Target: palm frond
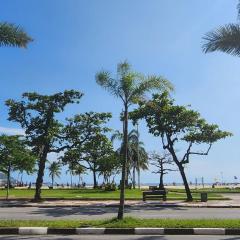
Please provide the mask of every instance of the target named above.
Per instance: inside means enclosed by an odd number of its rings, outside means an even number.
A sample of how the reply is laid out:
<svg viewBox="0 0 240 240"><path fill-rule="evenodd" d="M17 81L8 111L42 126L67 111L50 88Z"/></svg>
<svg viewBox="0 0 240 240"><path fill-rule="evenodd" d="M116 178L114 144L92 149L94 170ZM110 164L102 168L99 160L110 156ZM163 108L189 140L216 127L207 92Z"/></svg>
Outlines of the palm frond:
<svg viewBox="0 0 240 240"><path fill-rule="evenodd" d="M151 75L142 79L142 81L138 83L138 87L137 85L131 95L132 100L133 102L137 102L145 97L145 93L150 92L154 90L158 90L163 92L165 91L169 92L174 90L174 88L172 84L166 79L164 77L160 76Z"/></svg>
<svg viewBox="0 0 240 240"><path fill-rule="evenodd" d="M10 46L17 47L26 48L28 43L34 40L29 36L27 34L23 29L18 26L15 25L10 23L4 22L5 23L0 23L0 46Z"/></svg>
<svg viewBox="0 0 240 240"><path fill-rule="evenodd" d="M240 0L239 0L237 6L238 18L240 21Z"/></svg>
<svg viewBox="0 0 240 240"><path fill-rule="evenodd" d="M112 135L111 138L111 142L114 142L116 140L120 140L120 142L123 138L123 133L119 132L121 131L116 130Z"/></svg>
<svg viewBox="0 0 240 240"><path fill-rule="evenodd" d="M203 52L208 53L208 52L221 51L230 54L234 56L240 56L240 25L238 24L229 24L224 26L223 26L213 31L207 33L203 38L205 42L202 47L203 51Z"/></svg>
<svg viewBox="0 0 240 240"><path fill-rule="evenodd" d="M110 73L106 71L100 71L102 72L98 72L95 77L96 79L97 84L98 84L102 87L108 91L113 95L118 97L119 95L119 89L118 82L110 77Z"/></svg>

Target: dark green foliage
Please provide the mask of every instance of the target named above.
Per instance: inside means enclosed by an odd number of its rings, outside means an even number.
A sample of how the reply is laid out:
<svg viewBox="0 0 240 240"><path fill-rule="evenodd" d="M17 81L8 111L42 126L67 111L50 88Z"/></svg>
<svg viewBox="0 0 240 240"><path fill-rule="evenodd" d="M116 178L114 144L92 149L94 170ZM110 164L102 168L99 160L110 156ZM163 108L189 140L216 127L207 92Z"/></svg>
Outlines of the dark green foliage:
<svg viewBox="0 0 240 240"><path fill-rule="evenodd" d="M160 137L162 141L163 149L166 149L171 155L173 160L178 167L184 182L188 200L191 201L192 199L191 193L187 181L184 170L184 165L188 163L191 155L208 155L210 148L214 142L232 135L231 133L225 131L221 131L217 125L213 124L208 124L205 120L201 118L199 113L184 106L174 105L174 101L170 99L167 92L160 94L155 94L150 101L141 102L138 109L137 109L130 114L132 119L136 121L139 119L145 119L150 132L155 136ZM184 156L178 156L176 144L180 142L186 144L186 150ZM207 149L203 152L198 150L193 150L194 145L199 147L200 144L206 145Z"/></svg>
<svg viewBox="0 0 240 240"><path fill-rule="evenodd" d="M56 118L56 114L64 111L65 106L72 103L78 103L83 94L77 91L72 90L66 91L50 95L41 95L37 93L23 93L21 102L10 99L6 101L6 104L9 108L9 116L8 120L19 123L25 131L28 144L39 158L38 165L38 175L36 183L36 189L35 200L38 201L41 197L41 189L48 152L60 152L67 148L72 147L68 144L65 144L66 140L66 136L60 136L63 126Z"/></svg>
<svg viewBox="0 0 240 240"><path fill-rule="evenodd" d="M7 199L8 197L10 184L11 172L17 170L22 171L26 171L27 173L31 173L34 171L34 167L37 159L32 153L28 147L27 147L25 139L23 137L16 135L12 136L2 135L0 137L0 171L6 174L7 176L7 190L8 188L7 195Z"/></svg>
<svg viewBox="0 0 240 240"><path fill-rule="evenodd" d="M119 161L119 157L117 153L111 150L110 154L98 160L98 168L99 176L103 176L104 184L109 184L111 185L113 183L115 182L114 179L116 175L120 173L121 162ZM111 176L113 177L112 179L112 183L111 182Z"/></svg>
<svg viewBox="0 0 240 240"><path fill-rule="evenodd" d="M208 52L221 51L230 54L234 56L240 56L240 25L238 24L234 24L230 23L232 24L227 24L207 33L203 38L204 42L203 47L202 45L203 52L208 53ZM238 14L238 19L240 16L240 0L237 6Z"/></svg>
<svg viewBox="0 0 240 240"><path fill-rule="evenodd" d="M68 141L75 146L66 151L63 157L61 157L61 161L66 164L72 164L73 166L78 164L82 165L85 161L88 164L85 167L93 172L94 183L94 187L97 188L97 182L96 173L99 172L99 164L101 161L101 159L107 158L113 154L113 149L112 144L109 140L105 134L111 130L107 127L105 125L111 117L111 113L100 113L88 112L90 113L79 114L68 120L67 126L63 129L64 134L68 136Z"/></svg>
<svg viewBox="0 0 240 240"><path fill-rule="evenodd" d="M26 48L28 43L32 41L33 41L33 39L27 35L27 33L20 27L10 23L4 22L2 23L0 23L0 46L8 46L17 47Z"/></svg>
<svg viewBox="0 0 240 240"><path fill-rule="evenodd" d="M205 53L217 51L221 51L230 54L234 56L240 56L240 25L238 24L227 24L227 25L219 27L219 28L213 31L209 32L203 37L204 43L202 48Z"/></svg>

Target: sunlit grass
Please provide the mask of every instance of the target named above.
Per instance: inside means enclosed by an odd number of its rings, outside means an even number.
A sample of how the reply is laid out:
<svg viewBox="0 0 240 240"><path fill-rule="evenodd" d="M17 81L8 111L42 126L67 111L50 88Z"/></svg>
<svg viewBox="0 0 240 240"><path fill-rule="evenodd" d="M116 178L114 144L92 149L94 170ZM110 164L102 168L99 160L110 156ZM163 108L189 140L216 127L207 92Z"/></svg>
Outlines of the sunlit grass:
<svg viewBox="0 0 240 240"><path fill-rule="evenodd" d="M50 220L46 221L42 220L0 220L0 227L46 227L65 228L88 227L96 227L119 228L127 228L144 227L175 228L220 228L240 228L240 219L142 219L127 217L122 220L113 219L105 220L93 220L89 221L75 220Z"/></svg>
<svg viewBox="0 0 240 240"><path fill-rule="evenodd" d="M112 200L118 200L120 194L119 190L115 191L107 191L100 189L42 189L42 198L50 198L73 199L87 199L91 200L92 199L103 200L107 199ZM10 189L10 198L33 198L34 194L34 189ZM137 200L142 199L142 191L138 189L126 189L126 200ZM175 192L169 191L167 195L167 199L172 200L186 200L186 195L184 192L180 191ZM215 193L208 193L209 200L213 199L215 200L220 199L228 199L223 197L219 194ZM1 188L0 193L0 197L6 197L6 190ZM196 201L200 199L200 193L193 193L193 197Z"/></svg>

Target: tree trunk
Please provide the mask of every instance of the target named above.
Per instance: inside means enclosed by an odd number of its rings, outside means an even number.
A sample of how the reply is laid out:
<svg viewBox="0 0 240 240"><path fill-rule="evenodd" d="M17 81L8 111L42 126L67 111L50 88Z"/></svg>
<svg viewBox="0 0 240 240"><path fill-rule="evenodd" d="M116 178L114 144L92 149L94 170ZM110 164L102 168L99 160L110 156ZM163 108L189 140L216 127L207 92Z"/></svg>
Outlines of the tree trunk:
<svg viewBox="0 0 240 240"><path fill-rule="evenodd" d="M71 185L71 189L73 187L72 176L72 171L70 171L70 175Z"/></svg>
<svg viewBox="0 0 240 240"><path fill-rule="evenodd" d="M97 188L98 186L96 175L96 171L94 167L93 172L93 176L94 184L93 188Z"/></svg>
<svg viewBox="0 0 240 240"><path fill-rule="evenodd" d="M9 164L7 172L7 194L6 198L8 201L9 196L10 182L10 173L11 167Z"/></svg>
<svg viewBox="0 0 240 240"><path fill-rule="evenodd" d="M159 189L164 189L163 177L164 175L161 171L160 176L160 180Z"/></svg>
<svg viewBox="0 0 240 240"><path fill-rule="evenodd" d="M54 185L54 175L52 175L52 189Z"/></svg>
<svg viewBox="0 0 240 240"><path fill-rule="evenodd" d="M160 189L164 189L163 179L164 175L164 168L162 160L160 163L160 182L159 187Z"/></svg>
<svg viewBox="0 0 240 240"><path fill-rule="evenodd" d="M121 183L120 200L119 208L118 213L118 219L123 219L124 212L125 194L125 188L126 170L126 166L128 154L128 106L129 105L125 104L124 119L124 152L122 162L122 172Z"/></svg>
<svg viewBox="0 0 240 240"><path fill-rule="evenodd" d="M81 174L79 174L79 188L80 186L81 178Z"/></svg>
<svg viewBox="0 0 240 240"><path fill-rule="evenodd" d="M138 172L137 170L138 176L138 188L140 189L141 188L140 179L140 168L138 166Z"/></svg>
<svg viewBox="0 0 240 240"><path fill-rule="evenodd" d="M41 199L41 189L43 181L45 166L46 161L48 152L48 148L45 146L44 145L42 152L40 153L40 157L38 167L39 167L38 172L38 174L36 182L36 187L34 199L36 201L40 201Z"/></svg>
<svg viewBox="0 0 240 240"><path fill-rule="evenodd" d="M136 176L136 169L135 164L134 162L133 171L133 189L135 189L136 183L136 179L135 181L136 177L135 174Z"/></svg>
<svg viewBox="0 0 240 240"><path fill-rule="evenodd" d="M181 174L185 189L187 197L187 201L193 201L192 195L188 184L186 176L184 170L184 168L181 164L180 162L178 166L179 168L180 174Z"/></svg>

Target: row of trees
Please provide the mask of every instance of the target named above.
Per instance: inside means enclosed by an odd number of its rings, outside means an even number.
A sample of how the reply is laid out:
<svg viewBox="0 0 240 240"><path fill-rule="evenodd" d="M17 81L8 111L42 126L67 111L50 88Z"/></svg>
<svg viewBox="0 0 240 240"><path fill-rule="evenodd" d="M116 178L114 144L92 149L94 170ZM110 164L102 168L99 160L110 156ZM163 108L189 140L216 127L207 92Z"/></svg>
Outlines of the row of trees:
<svg viewBox="0 0 240 240"><path fill-rule="evenodd" d="M117 66L117 78L112 78L110 73L106 71L100 72L96 75L96 82L112 94L122 100L124 109L122 119L124 123L123 132L123 143L120 150L120 162L122 169L120 203L118 214L119 219L123 219L126 180L129 173L129 169L130 147L128 127L128 121L130 117L136 122L141 119L145 119L150 133L161 139L163 149L167 151L178 168L182 177L187 195L187 199L191 202L192 196L188 184L184 169L189 160L191 155L208 155L213 143L220 139L231 136L231 133L220 130L217 125L207 124L205 120L201 118L198 112L191 110L184 106L175 105L173 99L169 98L169 93L173 88L169 81L162 77L154 76L144 76L131 70L130 66L126 61ZM57 120L55 115L63 111L66 106L71 103L78 103L83 94L74 90L58 93L50 96L33 93L27 93L23 95L23 101L8 100L7 105L9 108L9 120L17 122L25 129L26 137L24 151L31 149L31 154L37 158L38 164L38 175L36 183L36 187L35 200L41 200L41 189L47 156L50 152L65 153L61 160L64 163L69 163L80 164L83 158L87 163L89 160L88 168L95 172L97 158L94 151L83 152L86 150L85 146L93 147L98 152L98 146L106 146L105 159L106 155L111 156L108 145L102 136L102 134L105 130L89 121L89 116L85 115L77 115L72 119L68 119L65 126ZM219 50L235 55L239 55L239 25L235 24L231 24L220 28L216 31L208 33L204 38L206 42L203 47L204 52L209 52ZM11 24L4 23L0 25L0 41L1 45L24 47L32 40L25 32ZM179 143L185 143L186 149L182 156L179 156L176 145ZM152 90L157 90L158 94L153 95L151 100L144 99L146 93ZM206 151L193 150L194 145L200 147L200 144L206 145ZM140 106L132 112L129 118L129 107L134 104L138 104ZM96 120L105 123L106 117L101 118ZM97 139L95 146L89 143ZM136 168L136 164L133 165L134 172ZM3 155L3 159L7 155Z"/></svg>
<svg viewBox="0 0 240 240"><path fill-rule="evenodd" d="M208 124L205 120L201 118L199 113L184 106L175 105L174 100L169 96L169 92L172 88L170 83L161 77L152 76L146 77L131 70L130 65L126 62L118 64L118 79L112 79L107 72L98 73L96 77L98 83L115 94L123 101L125 110L120 119L124 122L123 133L117 132L112 136L112 142L108 137L111 131L106 125L111 117L111 113L100 113L90 112L76 115L71 118L67 118L64 124L57 119L57 114L64 111L65 107L70 104L78 103L84 94L74 90L66 91L50 95L42 95L35 93L24 93L20 101L10 99L5 102L10 111L8 120L16 122L25 130L24 142L26 146L24 151L30 150L33 158L37 160L37 175L35 197L36 202L41 200L41 190L48 153L63 153L59 159L62 164L68 165L72 175L76 168L88 169L93 172L94 187L97 187L97 173L102 174L106 182L110 182L110 177L115 174L121 169L121 184L120 205L118 215L119 219L123 218L125 194L125 186L128 182L131 168L132 170L133 182L135 186L135 171L139 172L140 166L147 168L148 157L139 139L138 132L134 131L128 132L128 120L130 119L135 123L141 119L145 119L150 133L161 139L163 149L167 151L178 168L182 177L186 192L188 202L193 200L184 169L189 160L191 155L207 155L215 141L232 135L230 133L220 130L217 125ZM144 97L144 93L151 89L158 89L159 94L154 94L150 100ZM118 150L114 151L112 143L115 138L122 139L122 144ZM181 157L176 150L179 143L187 148ZM195 145L199 147L203 143L206 147L205 151L194 150ZM139 107L129 113L128 108L136 102Z"/></svg>

